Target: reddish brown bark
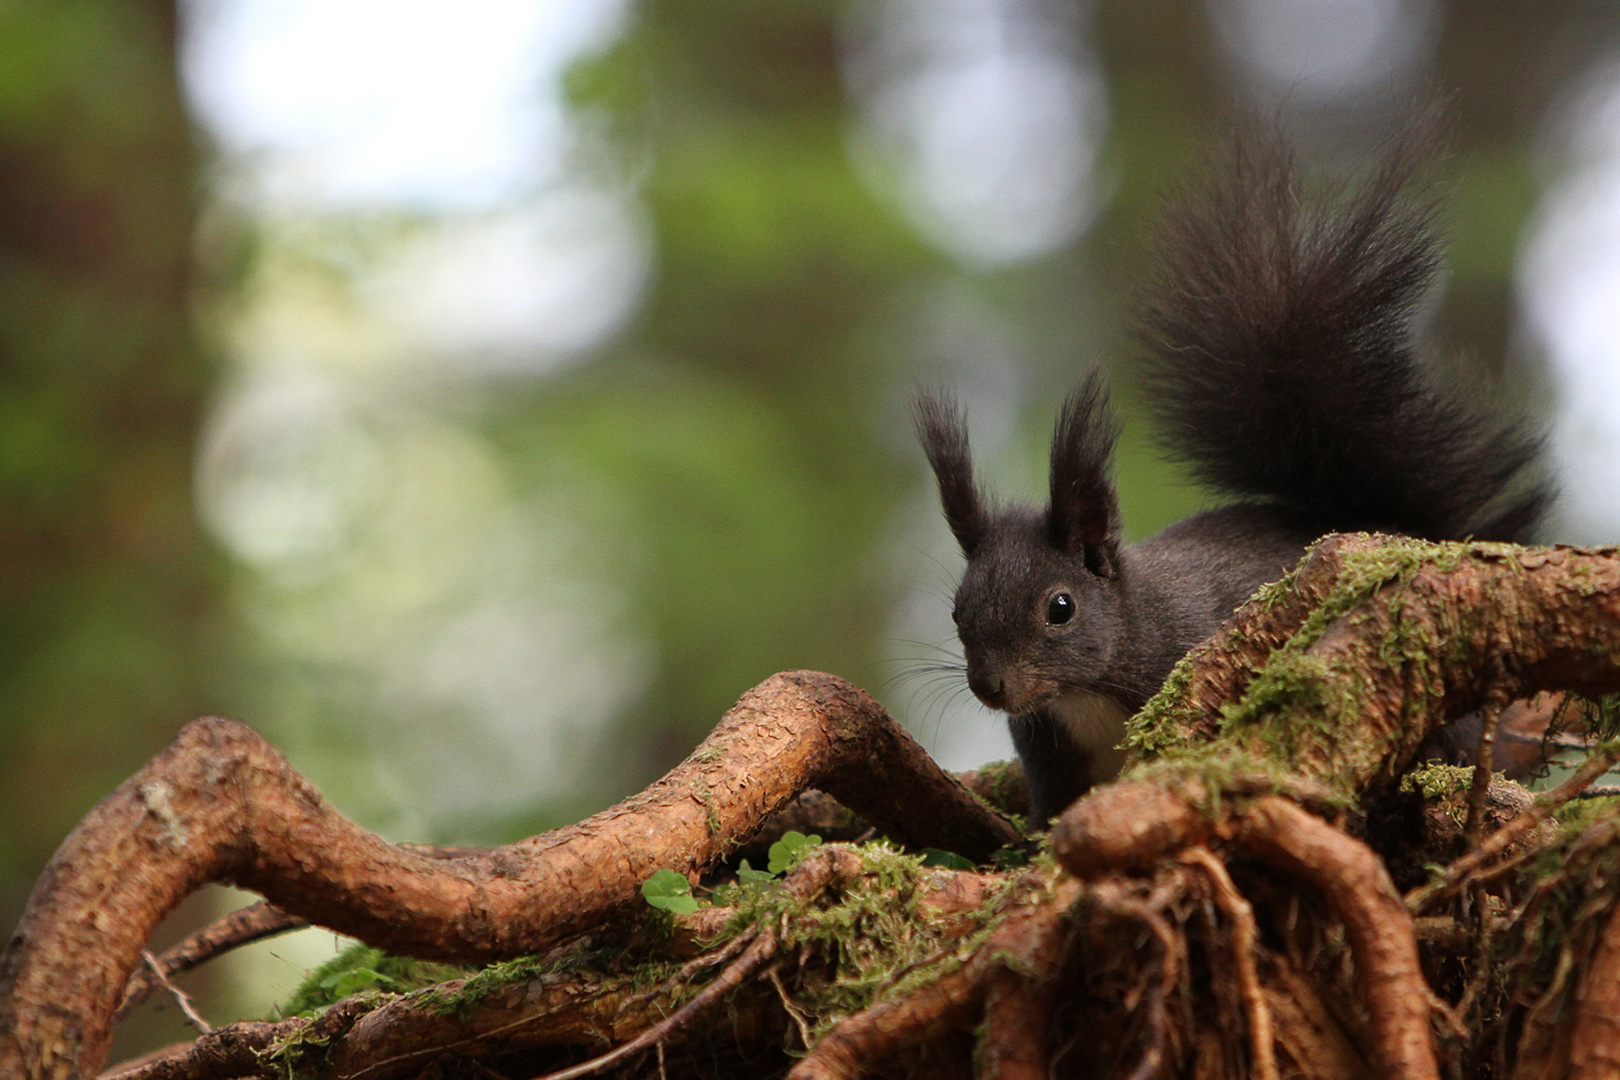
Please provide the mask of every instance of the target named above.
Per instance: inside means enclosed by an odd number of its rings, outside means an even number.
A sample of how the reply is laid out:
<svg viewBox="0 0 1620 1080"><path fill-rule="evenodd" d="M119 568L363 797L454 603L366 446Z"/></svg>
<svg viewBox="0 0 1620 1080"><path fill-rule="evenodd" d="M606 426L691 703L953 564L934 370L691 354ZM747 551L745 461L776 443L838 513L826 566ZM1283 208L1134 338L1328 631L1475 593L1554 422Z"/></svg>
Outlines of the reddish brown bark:
<svg viewBox="0 0 1620 1080"><path fill-rule="evenodd" d="M981 1080L1048 1080L1050 1069L1048 1050L1055 987L1051 973L1061 960L1060 941L1052 940L1045 949L1043 971L1035 974L1025 971L1001 971L989 981L985 997L983 1032L976 1062Z"/></svg>
<svg viewBox="0 0 1620 1080"><path fill-rule="evenodd" d="M1329 537L1317 545L1299 569L1293 594L1276 594L1242 608L1229 626L1195 654L1186 689L1165 708L1147 736L1150 745L1179 749L1216 739L1234 753L1278 760L1297 780L1355 794L1398 777L1430 734L1487 703L1564 689L1592 697L1620 691L1620 558L1615 549L1525 548L1494 544L1428 546L1358 534ZM1253 692L1277 657L1256 661L1299 621L1299 601L1314 605L1348 583L1351 596L1312 644L1275 655L1290 666L1287 680L1268 682L1259 696Z"/></svg>

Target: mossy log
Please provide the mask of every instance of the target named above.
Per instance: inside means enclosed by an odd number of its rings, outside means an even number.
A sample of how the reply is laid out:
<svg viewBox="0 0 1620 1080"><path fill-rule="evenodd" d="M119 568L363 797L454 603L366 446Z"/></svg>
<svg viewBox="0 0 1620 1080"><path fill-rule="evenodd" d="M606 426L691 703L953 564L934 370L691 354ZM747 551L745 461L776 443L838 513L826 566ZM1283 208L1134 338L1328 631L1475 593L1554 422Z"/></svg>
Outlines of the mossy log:
<svg viewBox="0 0 1620 1080"><path fill-rule="evenodd" d="M1610 708L1556 709L1561 723L1578 712L1589 760L1559 788L1531 798L1479 774L1431 772L1427 784L1402 784L1426 738L1466 713L1483 712L1486 739L1507 702L1549 690L1597 700L1620 689L1620 558L1613 552L1331 537L1188 658L1130 728L1134 766L1066 811L1031 863L1013 825L935 768L869 697L829 676L789 672L751 691L686 763L641 795L576 826L488 852L429 852L386 844L341 818L251 730L222 720L200 720L83 821L52 861L0 963L0 1077L92 1076L153 925L204 881L243 883L279 904L153 965L159 973L302 918L398 953L467 965L520 957L405 992L368 994L282 1021L231 1025L119 1071L123 1078L670 1075L947 1076L1271 1077L1614 1076L1620 1052L1620 816L1599 807L1558 825L1553 817L1620 756ZM889 841L801 847L778 876L735 874L737 850L809 787L828 791ZM658 869L676 869L699 888L681 915L646 907L639 887ZM796 805L799 823L839 809L813 799ZM901 847L946 849L967 861L906 855ZM985 777L982 791L1017 791L1003 776Z"/></svg>

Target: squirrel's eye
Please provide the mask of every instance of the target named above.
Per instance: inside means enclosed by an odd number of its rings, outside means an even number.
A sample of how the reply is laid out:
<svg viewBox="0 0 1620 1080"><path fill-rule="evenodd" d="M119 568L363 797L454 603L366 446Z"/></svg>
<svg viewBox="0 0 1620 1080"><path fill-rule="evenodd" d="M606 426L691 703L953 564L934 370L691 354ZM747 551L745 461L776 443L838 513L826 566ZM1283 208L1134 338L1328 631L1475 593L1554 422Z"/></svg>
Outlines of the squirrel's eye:
<svg viewBox="0 0 1620 1080"><path fill-rule="evenodd" d="M1055 594L1049 599L1046 616L1046 620L1049 625L1061 625L1067 623L1073 617L1076 608L1075 601L1068 593L1060 592Z"/></svg>
<svg viewBox="0 0 1620 1080"><path fill-rule="evenodd" d="M953 604L951 611L951 616L953 623L960 624L960 609L959 605Z"/></svg>

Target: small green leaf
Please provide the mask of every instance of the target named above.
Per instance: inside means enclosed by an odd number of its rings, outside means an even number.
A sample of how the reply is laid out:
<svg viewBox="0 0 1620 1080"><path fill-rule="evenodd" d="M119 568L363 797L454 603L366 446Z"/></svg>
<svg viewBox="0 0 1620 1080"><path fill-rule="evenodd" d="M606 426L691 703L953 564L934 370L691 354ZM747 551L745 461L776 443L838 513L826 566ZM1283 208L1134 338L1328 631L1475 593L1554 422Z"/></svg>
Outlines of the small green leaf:
<svg viewBox="0 0 1620 1080"><path fill-rule="evenodd" d="M700 909L700 902L692 895L669 897L664 906L671 914L678 915L690 914Z"/></svg>
<svg viewBox="0 0 1620 1080"><path fill-rule="evenodd" d="M999 868L1006 869L1027 866L1030 862L1029 852L1020 848L1008 846L997 850L991 857L991 863Z"/></svg>
<svg viewBox="0 0 1620 1080"><path fill-rule="evenodd" d="M744 859L741 863L737 875L739 883L746 885L763 883L772 881L777 876L773 873L768 871L756 870L750 867L748 860Z"/></svg>
<svg viewBox="0 0 1620 1080"><path fill-rule="evenodd" d="M806 835L796 831L788 831L775 843L770 846L768 869L773 874L782 873L799 860L805 852L821 844L823 839L818 835Z"/></svg>
<svg viewBox="0 0 1620 1080"><path fill-rule="evenodd" d="M922 852L924 865L946 868L956 870L975 870L977 865L962 856L942 849L932 848L925 848Z"/></svg>
<svg viewBox="0 0 1620 1080"><path fill-rule="evenodd" d="M691 886L685 876L673 870L665 869L657 872L642 885L642 896L651 906L678 914L688 914L699 909L699 903L691 894Z"/></svg>

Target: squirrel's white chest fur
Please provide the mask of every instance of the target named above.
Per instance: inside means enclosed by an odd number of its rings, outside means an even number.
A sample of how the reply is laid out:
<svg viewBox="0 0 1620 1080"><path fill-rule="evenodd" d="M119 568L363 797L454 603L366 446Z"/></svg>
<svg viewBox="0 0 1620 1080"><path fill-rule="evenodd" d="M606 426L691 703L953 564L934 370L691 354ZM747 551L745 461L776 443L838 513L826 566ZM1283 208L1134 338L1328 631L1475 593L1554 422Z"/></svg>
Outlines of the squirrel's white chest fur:
<svg viewBox="0 0 1620 1080"><path fill-rule="evenodd" d="M1116 703L1098 695L1082 691L1075 691L1064 695L1046 707L1047 713L1061 728L1072 743L1084 751L1091 761L1091 779L1094 784L1108 782L1117 777L1125 761L1125 751L1118 747L1124 737L1128 712Z"/></svg>

